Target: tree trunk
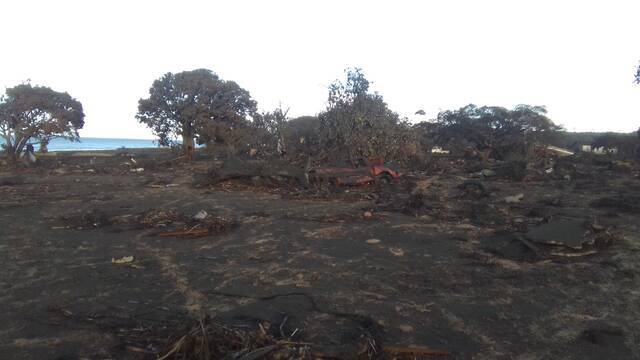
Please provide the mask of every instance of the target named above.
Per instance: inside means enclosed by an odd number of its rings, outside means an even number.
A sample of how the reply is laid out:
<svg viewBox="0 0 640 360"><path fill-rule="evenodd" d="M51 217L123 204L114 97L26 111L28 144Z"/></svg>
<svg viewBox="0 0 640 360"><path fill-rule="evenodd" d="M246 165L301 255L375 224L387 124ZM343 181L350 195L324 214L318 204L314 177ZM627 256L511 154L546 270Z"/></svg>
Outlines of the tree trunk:
<svg viewBox="0 0 640 360"><path fill-rule="evenodd" d="M190 132L183 132L182 139L182 147L184 155L189 159L191 159L194 151L194 139Z"/></svg>
<svg viewBox="0 0 640 360"><path fill-rule="evenodd" d="M5 141L4 150L5 156L9 164L16 164L19 157L19 153L16 148L15 144L12 142L12 138L7 136L8 137L4 137Z"/></svg>
<svg viewBox="0 0 640 360"><path fill-rule="evenodd" d="M5 152L6 158L9 164L14 165L17 163L19 156L12 145L6 145L5 148Z"/></svg>
<svg viewBox="0 0 640 360"><path fill-rule="evenodd" d="M40 153L46 153L48 152L48 148L49 140L47 139L42 139L40 143L39 152Z"/></svg>

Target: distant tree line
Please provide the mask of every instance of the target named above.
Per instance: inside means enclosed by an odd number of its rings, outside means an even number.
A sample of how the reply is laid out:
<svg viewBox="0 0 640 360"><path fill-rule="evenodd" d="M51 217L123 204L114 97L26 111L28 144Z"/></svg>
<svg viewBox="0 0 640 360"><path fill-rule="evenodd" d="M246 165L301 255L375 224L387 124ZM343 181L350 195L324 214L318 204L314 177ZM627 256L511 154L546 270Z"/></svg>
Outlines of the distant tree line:
<svg viewBox="0 0 640 360"><path fill-rule="evenodd" d="M381 95L369 92L369 83L360 69L348 69L346 82L336 81L330 86L327 109L316 116L309 116L293 119L287 117L288 111L280 107L268 112L257 112L256 105L249 93L234 82L221 79L214 73L204 68L175 74L167 73L153 83L148 97L139 101L137 119L148 126L158 138L161 145L180 145L185 153L193 150L195 144L205 145L209 149L221 149L229 153L246 152L261 154L287 153L336 160L343 157L355 165L358 159L377 156L384 157L399 157L409 138L413 137L410 124L388 108Z"/></svg>
<svg viewBox="0 0 640 360"><path fill-rule="evenodd" d="M249 92L233 81L222 79L211 70L203 69L165 74L151 84L148 97L139 100L136 119L150 128L161 146L179 146L186 155L190 154L197 145L204 145L206 150L257 156L278 154L301 159L312 157L320 161L346 161L355 166L364 159L379 157L406 163L418 163L427 160L434 146L444 148L456 155L471 155L484 159L492 158L500 160L526 157L538 143L559 143L563 129L551 120L543 106L519 105L511 109L494 106L468 105L456 110L441 111L434 119L413 124L390 109L381 94L370 91L370 83L360 68L345 69L345 79L336 81L329 86L327 108L315 116L288 118L288 111L281 106L271 111L259 112ZM38 143L44 146L54 137L79 140L78 130L84 126L84 114L81 103L66 93L57 92L47 87L33 86L27 83L8 89L0 99L0 135L4 141L2 147L10 160L15 162L29 143ZM603 136L592 140L593 145L616 144L626 154L636 154L640 128L634 142L627 137ZM640 66L633 79L640 84ZM421 109L416 114L425 114Z"/></svg>
<svg viewBox="0 0 640 360"><path fill-rule="evenodd" d="M478 106L471 104L456 110L449 110L440 112L432 123L426 136L430 136L435 144L459 153L474 154L484 159L492 158L502 160L515 157L521 158L530 154L536 144L549 141L556 132L563 129L559 126L554 124L547 116L546 108L539 106L519 105L511 109L493 106Z"/></svg>
<svg viewBox="0 0 640 360"><path fill-rule="evenodd" d="M251 152L263 154L285 153L332 162L345 161L355 166L366 158L383 158L407 163L426 160L433 146L445 147L457 153L480 153L487 157L502 159L508 156L525 156L532 146L547 139L561 129L546 116L546 110L541 106L520 105L512 109L496 107L469 105L458 110L442 111L434 120L413 124L390 109L381 94L370 91L370 83L360 68L345 69L345 81L338 80L330 85L326 109L317 115L291 119L281 107L270 112L258 113L249 93L235 83L222 80L211 71L202 69L175 74L168 73L153 83L149 98L140 100L138 120L150 127L164 145L181 143L185 152L193 149L194 143L205 144L210 148L223 146L229 152Z"/></svg>

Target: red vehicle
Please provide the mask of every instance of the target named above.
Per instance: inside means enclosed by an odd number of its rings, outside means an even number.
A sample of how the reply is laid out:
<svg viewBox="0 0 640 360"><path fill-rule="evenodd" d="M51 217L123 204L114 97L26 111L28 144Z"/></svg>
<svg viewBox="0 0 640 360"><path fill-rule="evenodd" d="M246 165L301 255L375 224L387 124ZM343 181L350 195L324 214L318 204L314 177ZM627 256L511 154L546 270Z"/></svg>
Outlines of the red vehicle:
<svg viewBox="0 0 640 360"><path fill-rule="evenodd" d="M348 186L365 185L373 183L378 183L387 184L397 177L401 176L401 173L386 166L382 159L370 159L365 166L354 168L346 168L331 167L311 169L308 173L311 180L320 181L325 180L337 186Z"/></svg>

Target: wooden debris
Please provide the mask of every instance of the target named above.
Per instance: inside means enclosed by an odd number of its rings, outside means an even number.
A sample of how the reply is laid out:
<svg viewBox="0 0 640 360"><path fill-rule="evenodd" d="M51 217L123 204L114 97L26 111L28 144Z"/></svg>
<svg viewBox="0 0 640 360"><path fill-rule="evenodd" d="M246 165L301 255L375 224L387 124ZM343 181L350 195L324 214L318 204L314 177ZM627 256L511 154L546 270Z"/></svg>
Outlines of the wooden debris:
<svg viewBox="0 0 640 360"><path fill-rule="evenodd" d="M551 252L552 257L553 256L572 257L579 257L593 255L599 253L595 250L589 250L591 251L577 252Z"/></svg>
<svg viewBox="0 0 640 360"><path fill-rule="evenodd" d="M212 234L209 228L204 229L195 229L179 230L159 233L158 236L163 237L174 237L191 238L195 238L202 237Z"/></svg>
<svg viewBox="0 0 640 360"><path fill-rule="evenodd" d="M210 216L208 215L207 217L200 220L196 220L193 226L171 231L160 232L157 236L164 237L195 238L207 236L216 233L220 233L228 230L233 226L233 222L227 218Z"/></svg>
<svg viewBox="0 0 640 360"><path fill-rule="evenodd" d="M124 256L124 257L116 259L117 258L112 258L111 261L112 263L117 264L123 264L130 263L134 261L134 257L132 256Z"/></svg>
<svg viewBox="0 0 640 360"><path fill-rule="evenodd" d="M169 339L164 349L157 356L158 360L167 360L190 359L197 360L220 359L241 359L246 360L269 359L282 359L305 358L311 344L276 339L265 330L249 331L231 327L207 318L198 321L186 334L176 336Z"/></svg>
<svg viewBox="0 0 640 360"><path fill-rule="evenodd" d="M424 346L413 346L409 347L393 346L386 346L383 348L383 352L389 355L396 356L413 356L411 357L420 356L447 356L451 353L445 350L436 349Z"/></svg>

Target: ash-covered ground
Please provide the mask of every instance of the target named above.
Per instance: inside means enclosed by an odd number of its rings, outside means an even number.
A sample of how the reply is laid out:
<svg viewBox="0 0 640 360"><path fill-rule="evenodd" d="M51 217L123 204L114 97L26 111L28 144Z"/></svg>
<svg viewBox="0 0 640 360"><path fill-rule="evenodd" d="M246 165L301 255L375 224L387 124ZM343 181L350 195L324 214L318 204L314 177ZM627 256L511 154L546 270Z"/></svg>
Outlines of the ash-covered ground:
<svg viewBox="0 0 640 360"><path fill-rule="evenodd" d="M0 174L0 309L0 355L8 359L132 359L179 358L180 351L197 353L202 336L184 337L194 324L217 324L227 330L207 339L211 349L234 351L238 358L343 358L562 359L640 359L640 181L636 165L619 164L592 157L564 159L549 169L526 169L524 174L504 170L506 164L473 165L459 159L438 158L428 170L406 172L392 183L345 188L310 185L306 187L281 174L265 172L212 181L224 166L219 160L203 159L188 163L173 162L164 155L148 152L139 154L45 159L37 167Z"/></svg>

